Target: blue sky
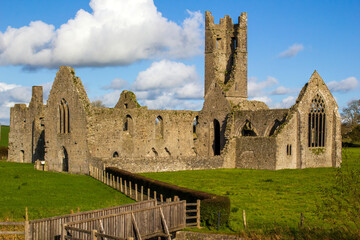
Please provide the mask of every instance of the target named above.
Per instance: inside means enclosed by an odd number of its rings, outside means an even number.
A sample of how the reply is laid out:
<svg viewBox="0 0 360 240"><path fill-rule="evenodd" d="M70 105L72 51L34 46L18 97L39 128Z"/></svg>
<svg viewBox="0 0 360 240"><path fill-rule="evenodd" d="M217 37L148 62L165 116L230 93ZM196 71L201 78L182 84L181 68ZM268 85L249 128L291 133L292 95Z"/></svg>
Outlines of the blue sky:
<svg viewBox="0 0 360 240"><path fill-rule="evenodd" d="M59 65L69 65L75 68L76 75L82 79L90 100L102 100L108 107L114 107L122 90L127 89L135 91L141 104L153 109L185 109L200 110L202 106L204 71L204 35L203 24L205 11L211 11L216 23L225 15L231 15L235 24L241 12L248 12L248 68L249 98L265 101L271 108L281 108L290 107L294 102L300 90L316 69L330 88L341 109L351 100L359 99L360 86L360 1L241 1L229 0L225 1L199 0L195 1L143 0L66 0L59 1L37 0L0 1L0 123L9 124L9 108L15 103L28 103L31 99L31 85L44 85L45 101Z"/></svg>

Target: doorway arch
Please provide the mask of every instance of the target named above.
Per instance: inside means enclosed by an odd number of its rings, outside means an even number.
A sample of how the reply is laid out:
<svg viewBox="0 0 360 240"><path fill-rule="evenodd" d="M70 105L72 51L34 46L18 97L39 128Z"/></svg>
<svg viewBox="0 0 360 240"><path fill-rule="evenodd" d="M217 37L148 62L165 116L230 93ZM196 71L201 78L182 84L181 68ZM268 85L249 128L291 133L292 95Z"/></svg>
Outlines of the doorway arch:
<svg viewBox="0 0 360 240"><path fill-rule="evenodd" d="M62 171L64 172L68 172L69 170L69 160L67 151L65 147L63 147L62 150Z"/></svg>

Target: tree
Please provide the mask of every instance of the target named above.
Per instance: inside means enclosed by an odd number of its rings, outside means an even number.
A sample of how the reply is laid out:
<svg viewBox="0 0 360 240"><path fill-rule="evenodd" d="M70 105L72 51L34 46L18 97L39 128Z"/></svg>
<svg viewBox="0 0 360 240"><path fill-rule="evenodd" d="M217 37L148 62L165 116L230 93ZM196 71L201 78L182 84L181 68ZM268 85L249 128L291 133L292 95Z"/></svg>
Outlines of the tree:
<svg viewBox="0 0 360 240"><path fill-rule="evenodd" d="M356 126L356 125L360 124L360 99L358 100L354 100L349 103L347 107L344 108L342 114L341 114L343 122L351 126Z"/></svg>
<svg viewBox="0 0 360 240"><path fill-rule="evenodd" d="M102 102L101 100L94 100L92 103L93 106L96 107L105 107L105 106Z"/></svg>

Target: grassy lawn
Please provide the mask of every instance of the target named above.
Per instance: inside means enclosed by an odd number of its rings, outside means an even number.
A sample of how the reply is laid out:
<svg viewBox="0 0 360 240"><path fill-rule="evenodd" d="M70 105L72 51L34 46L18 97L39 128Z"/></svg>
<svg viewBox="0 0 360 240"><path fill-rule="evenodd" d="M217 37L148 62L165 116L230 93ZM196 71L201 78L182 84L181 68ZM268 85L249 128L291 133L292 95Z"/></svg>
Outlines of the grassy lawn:
<svg viewBox="0 0 360 240"><path fill-rule="evenodd" d="M34 170L32 164L23 164L0 161L0 221L7 220L23 220L26 205L28 207L29 219L35 219L65 214L69 214L71 210L75 210L79 207L81 211L91 210L135 202L124 195L113 189L88 176L80 175L74 175L63 173L45 172Z"/></svg>
<svg viewBox="0 0 360 240"><path fill-rule="evenodd" d="M330 225L325 223L318 214L317 210L322 201L324 189L329 188L335 183L335 176L338 169L330 168L318 168L314 169L290 170L280 170L276 171L264 170L229 169L186 171L154 173L147 173L142 175L155 179L194 189L229 197L231 201L231 221L228 229L223 230L233 232L243 231L242 216L242 210L246 211L247 224L249 229L261 231L268 229L285 228L289 229L294 228L298 228L301 213L304 213L304 223L308 226L328 229ZM344 168L356 169L360 170L360 148L350 148L348 149L343 149L343 162Z"/></svg>

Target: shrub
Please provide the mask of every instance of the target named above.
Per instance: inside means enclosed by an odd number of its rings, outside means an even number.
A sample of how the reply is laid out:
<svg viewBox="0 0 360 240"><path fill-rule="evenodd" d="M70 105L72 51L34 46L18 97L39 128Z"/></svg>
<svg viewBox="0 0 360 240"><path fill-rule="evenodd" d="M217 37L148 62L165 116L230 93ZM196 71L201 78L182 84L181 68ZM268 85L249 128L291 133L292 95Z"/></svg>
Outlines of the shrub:
<svg viewBox="0 0 360 240"><path fill-rule="evenodd" d="M8 147L0 146L0 158L1 160L6 159L7 159L8 155Z"/></svg>

